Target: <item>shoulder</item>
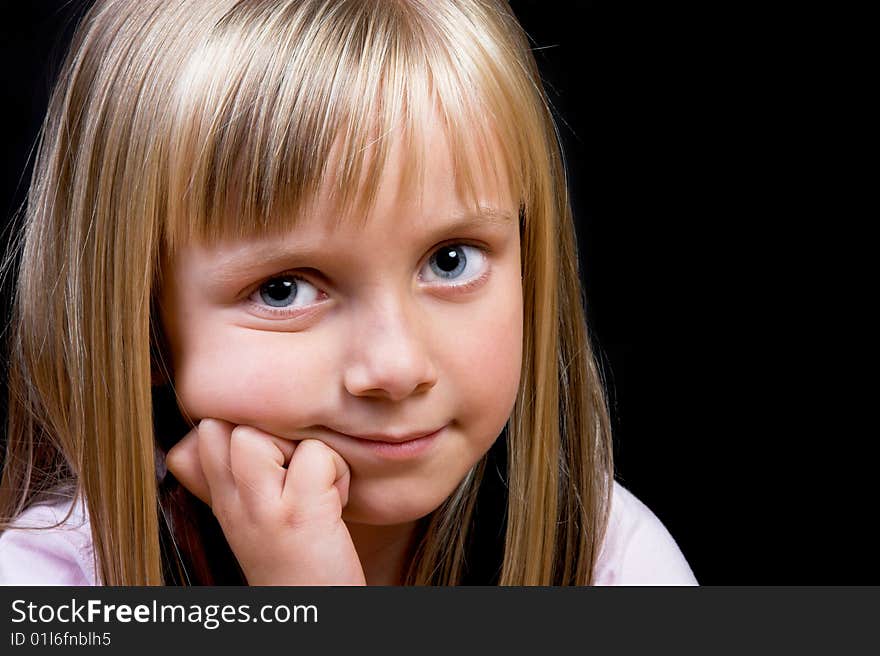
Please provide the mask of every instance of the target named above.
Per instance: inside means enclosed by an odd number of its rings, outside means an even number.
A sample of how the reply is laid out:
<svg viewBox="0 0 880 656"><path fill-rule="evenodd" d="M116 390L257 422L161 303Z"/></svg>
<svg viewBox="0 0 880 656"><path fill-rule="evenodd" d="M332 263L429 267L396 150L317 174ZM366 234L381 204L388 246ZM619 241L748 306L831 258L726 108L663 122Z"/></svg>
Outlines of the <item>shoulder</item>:
<svg viewBox="0 0 880 656"><path fill-rule="evenodd" d="M81 499L75 501L63 496L55 501L37 503L26 510L0 535L0 585L73 585L78 586L97 585L97 579L90 525L85 506Z"/></svg>
<svg viewBox="0 0 880 656"><path fill-rule="evenodd" d="M610 516L605 538L594 572L594 585L698 585L694 575L676 542L662 523L650 509L615 480L613 487Z"/></svg>

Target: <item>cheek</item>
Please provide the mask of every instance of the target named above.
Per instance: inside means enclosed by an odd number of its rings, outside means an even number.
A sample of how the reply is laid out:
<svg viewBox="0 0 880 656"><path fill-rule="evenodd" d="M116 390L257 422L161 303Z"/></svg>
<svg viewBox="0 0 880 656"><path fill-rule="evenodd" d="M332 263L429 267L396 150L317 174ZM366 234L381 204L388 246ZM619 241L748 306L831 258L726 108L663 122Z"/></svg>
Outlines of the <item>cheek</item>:
<svg viewBox="0 0 880 656"><path fill-rule="evenodd" d="M457 332L455 343L452 347L456 353L450 355L450 361L455 362L453 383L464 412L464 419L472 422L495 439L509 417L515 401L521 375L523 323L521 293L518 285L511 285L510 291L473 318L473 322L467 329Z"/></svg>
<svg viewBox="0 0 880 656"><path fill-rule="evenodd" d="M175 367L175 384L182 406L194 420L207 417L222 419L237 424L253 425L282 434L288 424L300 426L320 403L318 396L327 375L327 361L318 356L322 351L300 334L295 341L290 334L227 328L216 328L187 343L177 356Z"/></svg>

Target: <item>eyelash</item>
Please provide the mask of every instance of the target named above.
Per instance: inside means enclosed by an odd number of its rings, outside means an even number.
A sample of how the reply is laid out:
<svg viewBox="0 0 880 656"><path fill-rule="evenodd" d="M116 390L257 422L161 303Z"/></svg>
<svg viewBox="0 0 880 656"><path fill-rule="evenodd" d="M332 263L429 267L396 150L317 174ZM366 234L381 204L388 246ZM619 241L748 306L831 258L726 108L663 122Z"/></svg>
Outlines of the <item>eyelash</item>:
<svg viewBox="0 0 880 656"><path fill-rule="evenodd" d="M307 278L294 272L282 272L265 279L252 289L247 296L247 302L261 314L280 319L298 318L311 313L329 296ZM307 306L298 308L277 308L252 300L254 296L259 295L263 287L269 282L284 278L293 278L294 280L307 282L318 290L318 300ZM431 253L426 263L443 248L450 246L465 246L476 249L485 262L483 266L484 271L471 280L464 283L444 285L433 281L429 286L445 288L454 294L465 294L482 285L489 276L491 269L488 260L491 251L485 246L468 242L452 241L437 246Z"/></svg>

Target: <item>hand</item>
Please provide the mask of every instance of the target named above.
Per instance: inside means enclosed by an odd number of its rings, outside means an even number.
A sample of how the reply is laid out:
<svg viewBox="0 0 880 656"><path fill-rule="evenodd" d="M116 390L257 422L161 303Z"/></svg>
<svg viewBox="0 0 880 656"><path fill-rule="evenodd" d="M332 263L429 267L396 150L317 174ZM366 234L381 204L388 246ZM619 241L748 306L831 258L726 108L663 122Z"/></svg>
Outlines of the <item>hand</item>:
<svg viewBox="0 0 880 656"><path fill-rule="evenodd" d="M347 464L338 453L322 442L312 439L295 442L270 435L255 428L213 419L205 419L167 453L166 465L178 480L195 495L210 505L250 585L366 585L363 570L347 528L340 515L348 500L350 472Z"/></svg>

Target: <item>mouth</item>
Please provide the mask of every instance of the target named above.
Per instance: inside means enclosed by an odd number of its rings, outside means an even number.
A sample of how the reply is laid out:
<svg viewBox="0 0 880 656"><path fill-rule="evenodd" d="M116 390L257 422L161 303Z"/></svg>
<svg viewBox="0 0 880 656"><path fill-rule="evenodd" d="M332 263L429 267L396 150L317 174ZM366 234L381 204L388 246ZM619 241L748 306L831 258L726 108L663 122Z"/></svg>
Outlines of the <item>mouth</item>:
<svg viewBox="0 0 880 656"><path fill-rule="evenodd" d="M366 457L384 460L403 461L414 458L428 452L437 441L443 433L447 425L426 433L422 431L400 435L377 434L361 435L354 435L337 431L333 431L338 435L349 440L354 448Z"/></svg>
<svg viewBox="0 0 880 656"><path fill-rule="evenodd" d="M346 437L361 441L376 442L380 442L390 444L401 444L433 436L445 427L445 425L438 428L425 431L419 431L402 434L354 434L341 431L334 431Z"/></svg>

